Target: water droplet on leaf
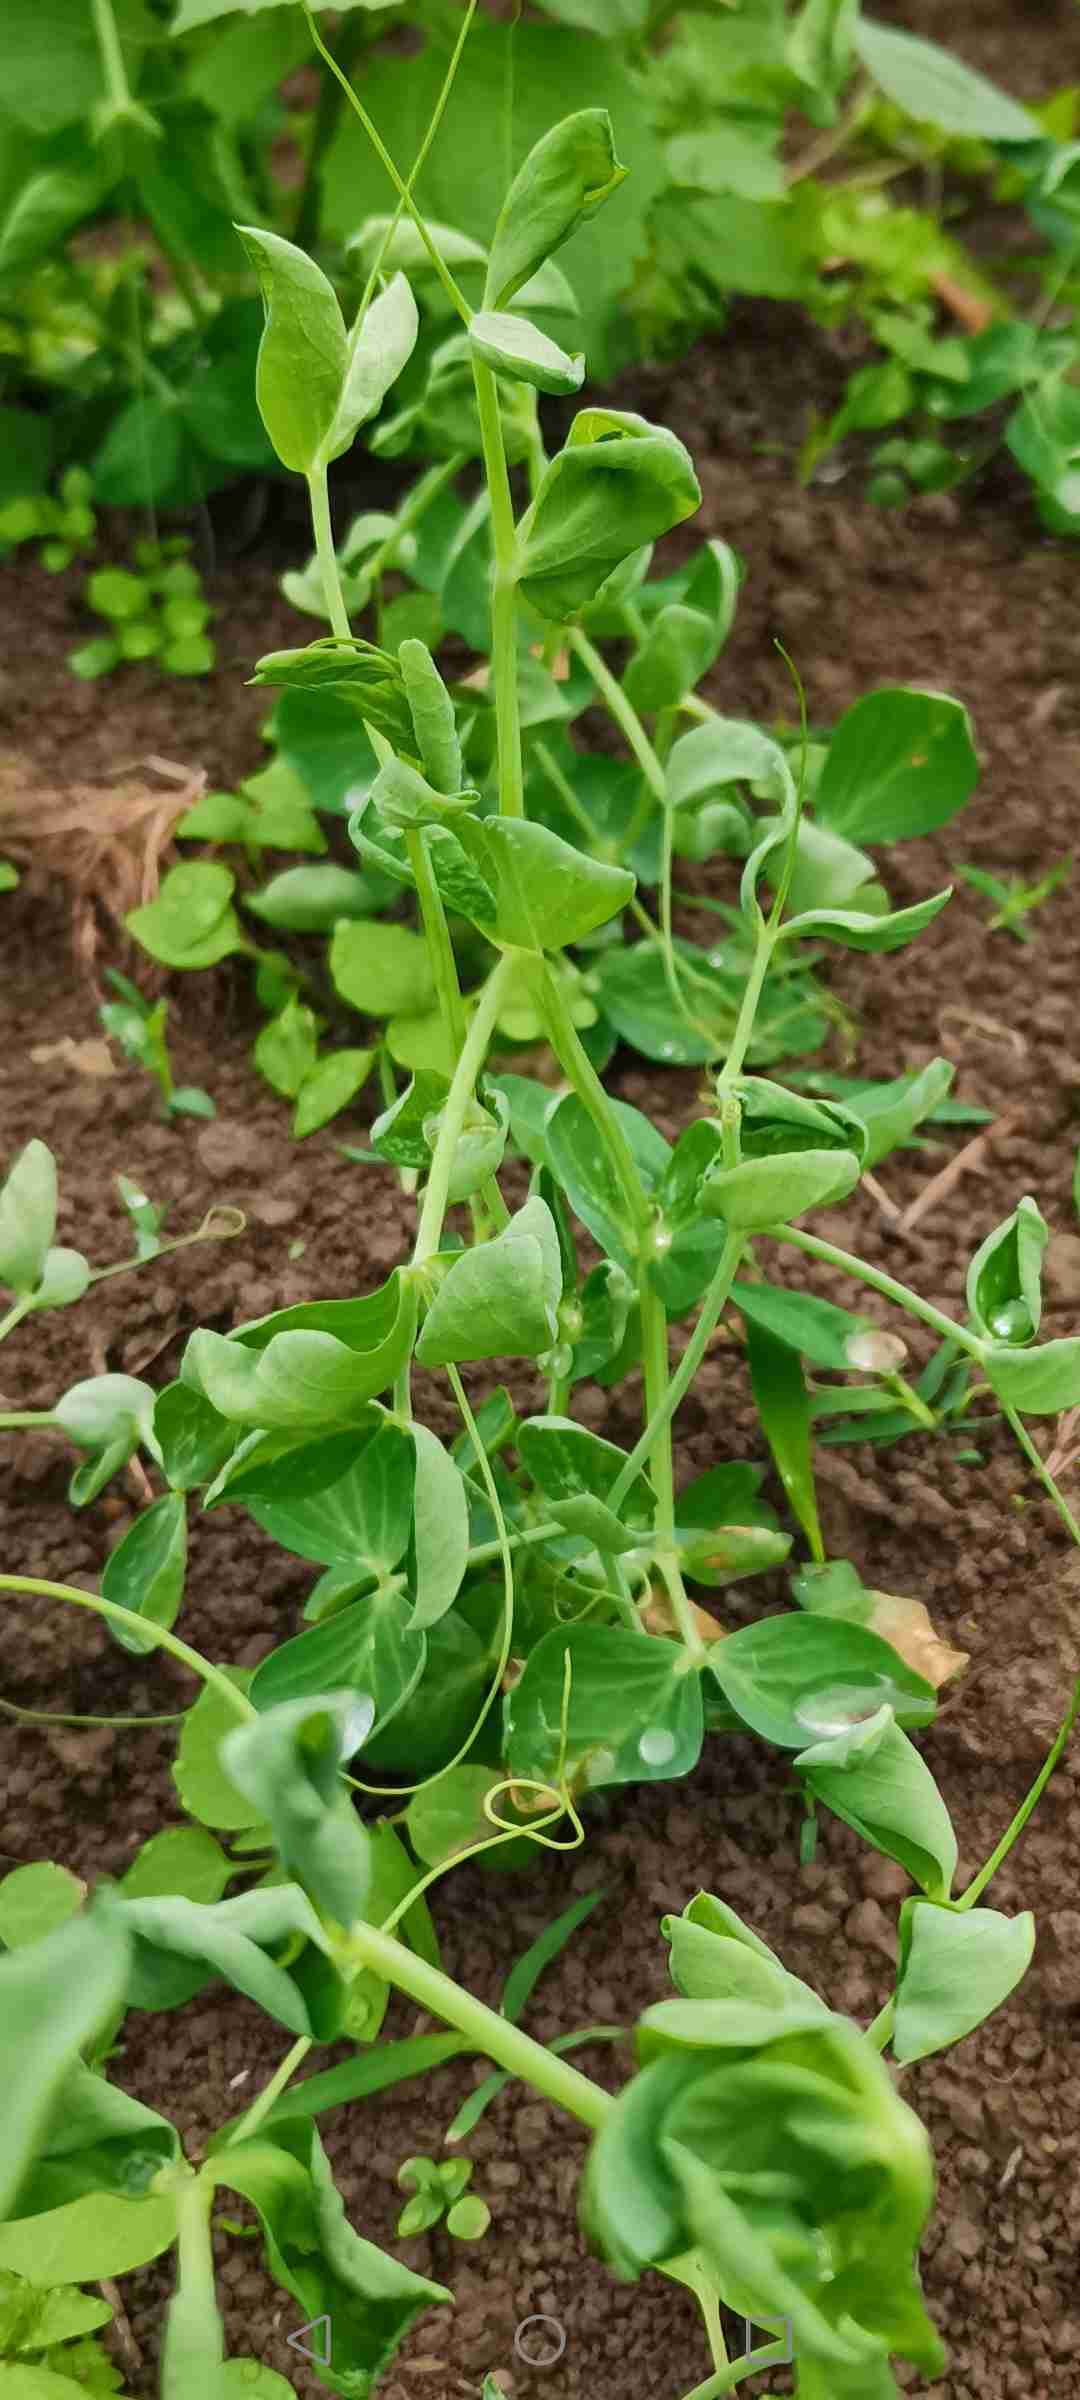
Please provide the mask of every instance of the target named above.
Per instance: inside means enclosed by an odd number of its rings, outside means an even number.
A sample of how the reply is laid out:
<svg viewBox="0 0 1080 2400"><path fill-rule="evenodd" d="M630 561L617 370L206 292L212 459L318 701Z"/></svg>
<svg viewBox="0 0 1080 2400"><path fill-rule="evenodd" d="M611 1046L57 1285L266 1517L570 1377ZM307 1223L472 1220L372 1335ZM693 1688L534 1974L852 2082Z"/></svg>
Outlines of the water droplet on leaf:
<svg viewBox="0 0 1080 2400"><path fill-rule="evenodd" d="M676 1737L668 1730L661 1727L647 1730L640 1738L638 1745L639 1754L645 1765L660 1766L669 1763L676 1751Z"/></svg>

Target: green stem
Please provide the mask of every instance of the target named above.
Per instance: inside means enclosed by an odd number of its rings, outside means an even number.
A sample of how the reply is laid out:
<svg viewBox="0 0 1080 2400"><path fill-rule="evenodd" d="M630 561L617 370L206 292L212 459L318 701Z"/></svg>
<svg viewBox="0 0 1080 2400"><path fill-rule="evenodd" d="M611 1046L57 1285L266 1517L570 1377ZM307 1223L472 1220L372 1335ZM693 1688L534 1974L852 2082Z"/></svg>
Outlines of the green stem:
<svg viewBox="0 0 1080 2400"><path fill-rule="evenodd" d="M351 631L344 600L330 517L327 469L324 465L309 472L307 479L314 536L325 601L333 632L339 638L349 640Z"/></svg>
<svg viewBox="0 0 1080 2400"><path fill-rule="evenodd" d="M309 9L305 4L303 12L313 44L343 90L345 97L359 119L372 146L401 201L414 223L435 270L455 309L467 326L472 313L430 234L422 214L413 199L409 185L402 177L367 111L350 84L348 78L321 38Z"/></svg>
<svg viewBox="0 0 1080 2400"><path fill-rule="evenodd" d="M713 1333L728 1299L742 1253L742 1236L729 1232L713 1278L706 1293L693 1331L665 1392L656 1420L651 1417L634 1449L629 1455L608 1496L608 1505L617 1513L636 1476L646 1464L663 1420L670 1423L696 1376Z"/></svg>
<svg viewBox="0 0 1080 2400"><path fill-rule="evenodd" d="M340 77L321 80L291 239L297 247L309 249L318 234L320 205L320 176L324 157L337 129L344 97ZM350 73L357 58L372 36L370 19L352 17L340 30L340 65L345 76Z"/></svg>
<svg viewBox="0 0 1080 2400"><path fill-rule="evenodd" d="M423 1266L438 1250L448 1200L449 1182L453 1158L505 993L519 967L518 953L508 949L494 969L482 991L457 1065L444 1108L423 1202L413 1255L413 1266Z"/></svg>
<svg viewBox="0 0 1080 2400"><path fill-rule="evenodd" d="M1033 1812L1063 1753L1080 1711L1080 1678L1078 1678L1066 1714L1050 1752L1032 1787L1001 1840L955 1906L958 1911L965 1911L974 1906L1016 1841Z"/></svg>
<svg viewBox="0 0 1080 2400"><path fill-rule="evenodd" d="M299 2036L272 2076L246 2112L237 2120L224 2146L228 2148L251 2138L270 2111L313 2045L312 2037Z"/></svg>
<svg viewBox="0 0 1080 2400"><path fill-rule="evenodd" d="M775 938L770 925L760 924L758 932L757 946L742 998L734 1032L718 1088L721 1096L741 1073L753 1033L757 1011L775 945Z"/></svg>
<svg viewBox="0 0 1080 2400"><path fill-rule="evenodd" d="M32 1410L0 1413L0 1430L13 1430L36 1425L47 1426L52 1425L55 1421L53 1412L48 1410L38 1411Z"/></svg>
<svg viewBox="0 0 1080 2400"><path fill-rule="evenodd" d="M392 1937L360 1921L350 1928L349 1944L358 1965L367 1966L466 2037L469 2045L594 2131L604 2123L613 2102L593 2081L542 2046Z"/></svg>
<svg viewBox="0 0 1080 2400"><path fill-rule="evenodd" d="M220 1668L213 1665L168 1629L98 1595L59 1583L38 1578L0 1574L0 1590L59 1599L89 1610L137 1635L140 1642L163 1648L224 1698L233 1715L247 1723L257 1713L248 1699Z"/></svg>
<svg viewBox="0 0 1080 2400"><path fill-rule="evenodd" d="M884 1377L885 1385L910 1413L914 1420L926 1430L932 1432L937 1430L937 1419L932 1410L906 1378L899 1372Z"/></svg>
<svg viewBox="0 0 1080 2400"><path fill-rule="evenodd" d="M1080 1548L1080 1526L1015 1409L1002 1402L1002 1411L1018 1444L1051 1501L1074 1543Z"/></svg>
<svg viewBox="0 0 1080 2400"><path fill-rule="evenodd" d="M25 1294L17 1298L0 1320L0 1341L5 1339L34 1307L34 1298L32 1294Z"/></svg>
<svg viewBox="0 0 1080 2400"><path fill-rule="evenodd" d="M640 1249L646 1248L652 1231L651 1212L630 1147L603 1085L580 1040L559 982L545 961L540 980L540 997L548 1040L567 1079L590 1116L615 1168Z"/></svg>
<svg viewBox="0 0 1080 2400"><path fill-rule="evenodd" d="M636 712L599 652L580 628L572 628L569 634L569 643L589 672L642 771L654 797L662 808L666 807L667 785L663 766Z"/></svg>
<svg viewBox="0 0 1080 2400"><path fill-rule="evenodd" d="M183 2400L206 2373L216 2371L223 2362L223 2331L217 2305L211 2227L214 2186L212 2169L186 2175L173 2186L176 2212L177 2285L167 2311L160 2370L161 2400Z"/></svg>
<svg viewBox="0 0 1080 2400"><path fill-rule="evenodd" d="M789 2348L786 2340L756 2351L724 2367L685 2396L685 2400L721 2400L742 2382L772 2366L788 2362Z"/></svg>
<svg viewBox="0 0 1080 2400"><path fill-rule="evenodd" d="M485 363L474 357L473 372L490 503L494 560L491 595L492 659L498 746L499 807L501 815L519 817L525 813L518 685L516 619L517 537L495 375Z"/></svg>
<svg viewBox="0 0 1080 2400"><path fill-rule="evenodd" d="M955 1342L979 1364L983 1362L984 1346L978 1338L901 1283L852 1254L795 1226L783 1225L771 1230L771 1237L796 1247L809 1256L866 1285L919 1319L942 1338Z"/></svg>
<svg viewBox="0 0 1080 2400"><path fill-rule="evenodd" d="M454 1054L460 1053L466 1039L466 1022L456 963L442 899L432 871L423 829L417 827L407 828L405 838L407 855L413 872L434 981L436 1002L450 1033Z"/></svg>
<svg viewBox="0 0 1080 2400"><path fill-rule="evenodd" d="M117 24L110 0L91 0L92 15L109 101L118 112L130 110L131 96Z"/></svg>

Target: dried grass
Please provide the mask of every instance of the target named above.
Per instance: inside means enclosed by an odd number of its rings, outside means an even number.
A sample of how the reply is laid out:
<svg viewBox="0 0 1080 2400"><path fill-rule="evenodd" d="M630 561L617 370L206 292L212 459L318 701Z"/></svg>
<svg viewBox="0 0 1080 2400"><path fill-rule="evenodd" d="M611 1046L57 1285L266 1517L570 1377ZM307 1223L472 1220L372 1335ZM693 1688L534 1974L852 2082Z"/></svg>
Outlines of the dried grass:
<svg viewBox="0 0 1080 2400"><path fill-rule="evenodd" d="M117 767L109 783L71 783L62 794L27 789L17 762L0 762L0 852L28 870L30 879L58 878L67 886L71 896L73 949L86 970L93 970L102 923L118 927L130 910L155 899L176 820L199 799L206 786L206 772L152 755Z"/></svg>

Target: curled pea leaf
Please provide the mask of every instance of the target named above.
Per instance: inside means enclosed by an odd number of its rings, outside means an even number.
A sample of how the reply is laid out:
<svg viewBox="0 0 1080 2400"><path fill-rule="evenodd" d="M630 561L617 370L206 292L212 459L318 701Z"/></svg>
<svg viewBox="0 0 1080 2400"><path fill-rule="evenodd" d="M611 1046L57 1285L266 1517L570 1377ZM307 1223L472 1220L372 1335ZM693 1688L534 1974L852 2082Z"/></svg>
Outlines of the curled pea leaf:
<svg viewBox="0 0 1080 2400"><path fill-rule="evenodd" d="M42 1141L31 1138L15 1160L0 1191L0 1282L22 1298L32 1292L41 1278L55 1229L57 1208L57 1173L54 1155Z"/></svg>
<svg viewBox="0 0 1080 2400"><path fill-rule="evenodd" d="M388 390L397 381L413 352L419 329L419 314L405 274L397 271L386 288L371 303L347 336L347 357L336 411L320 451L320 459L332 462L351 446L357 430L380 408Z"/></svg>
<svg viewBox="0 0 1080 2400"><path fill-rule="evenodd" d="M33 1295L35 1311L70 1305L82 1297L89 1286L91 1273L88 1261L79 1251L63 1246L54 1246L47 1252L40 1280ZM181 1095L174 1092L173 1105L178 1105Z"/></svg>
<svg viewBox="0 0 1080 2400"><path fill-rule="evenodd" d="M900 910L878 914L856 909L815 909L787 919L782 931L782 939L789 940L820 937L860 951L884 953L899 949L922 933L948 903L952 890L950 886L922 901Z"/></svg>
<svg viewBox="0 0 1080 2400"><path fill-rule="evenodd" d="M462 788L462 760L453 702L428 646L417 638L408 638L400 643L398 653L412 723L424 770L437 792L454 795Z"/></svg>
<svg viewBox="0 0 1080 2400"><path fill-rule="evenodd" d="M123 1375L107 1375L86 1380L71 1387L54 1406L53 1420L76 1446L91 1454L86 1463L74 1472L68 1494L74 1506L87 1505L142 1442L158 1464L161 1460L153 1427L154 1395L150 1387L138 1379Z"/></svg>
<svg viewBox="0 0 1080 2400"><path fill-rule="evenodd" d="M331 435L342 400L350 362L348 337L338 300L326 276L305 253L274 232L247 226L236 228L259 277L266 317L256 368L256 397L265 428L283 465L304 475L315 468Z"/></svg>
<svg viewBox="0 0 1080 2400"><path fill-rule="evenodd" d="M549 464L519 528L519 578L523 593L541 615L560 622L580 612L624 559L691 515L700 504L700 489L689 453L674 434L630 413L592 407L577 414L563 448Z"/></svg>
<svg viewBox="0 0 1080 2400"><path fill-rule="evenodd" d="M361 919L372 915L377 904L375 891L363 875L331 863L285 869L258 892L245 895L244 905L274 930L297 932L330 932L340 919Z"/></svg>
<svg viewBox="0 0 1080 2400"><path fill-rule="evenodd" d="M449 1088L446 1077L426 1069L418 1069L400 1096L374 1120L370 1133L371 1145L378 1155L396 1165L417 1169L425 1168L430 1164L431 1149L424 1131L425 1125L444 1104Z"/></svg>
<svg viewBox="0 0 1080 2400"><path fill-rule="evenodd" d="M868 1134L864 1167L873 1169L890 1151L904 1144L922 1119L933 1116L951 1089L956 1069L944 1058L934 1058L924 1068L891 1081L851 1091L846 1100L847 1110L862 1120Z"/></svg>
<svg viewBox="0 0 1080 2400"><path fill-rule="evenodd" d="M478 804L479 794L474 790L456 792L451 798L439 790L406 761L392 757L381 767L368 797L385 834L387 827L398 833L422 827L437 826Z"/></svg>
<svg viewBox="0 0 1080 2400"><path fill-rule="evenodd" d="M966 1289L967 1304L977 1331L992 1340L1020 1348L1035 1339L1042 1319L1041 1265L1050 1232L1034 1200L1026 1195L1008 1219L985 1239L969 1265Z"/></svg>
<svg viewBox="0 0 1080 2400"><path fill-rule="evenodd" d="M558 1332L557 1312L562 1289L562 1266L557 1230L550 1211L542 1199L531 1198L497 1238L454 1259L431 1305L415 1348L417 1363L429 1367L499 1356L539 1356L550 1347Z"/></svg>
<svg viewBox="0 0 1080 2400"><path fill-rule="evenodd" d="M340 1782L340 1768L372 1721L370 1702L365 1710L338 1693L321 1700L304 1698L268 1710L254 1722L227 1733L221 1747L221 1765L252 1805L254 1816L270 1824L280 1861L319 1909L346 1925L363 1914L370 1880L370 1842Z"/></svg>
<svg viewBox="0 0 1080 2400"><path fill-rule="evenodd" d="M947 2047L966 2036L1009 1996L1026 1972L1035 1948L1035 1920L1029 1911L1013 1918L982 1906L959 1914L929 1905L923 1900L906 1899L899 1920L900 1952L892 2046L896 2060L905 2065Z"/></svg>
<svg viewBox="0 0 1080 2400"><path fill-rule="evenodd" d="M290 731L295 743L297 769L316 794L324 787L327 795L320 805L339 807L342 794L363 776L370 751L363 728L368 724L395 744L411 748L412 730L399 664L390 654L357 637L345 638L331 635L300 648L265 654L257 663L251 682L285 687L287 698L282 705L281 742L287 751ZM289 715L289 695L293 696L293 714Z"/></svg>
<svg viewBox="0 0 1080 2400"><path fill-rule="evenodd" d="M673 602L660 611L622 678L627 699L636 710L651 713L674 706L694 688L716 655L717 645L714 624L701 610Z"/></svg>
<svg viewBox="0 0 1080 2400"><path fill-rule="evenodd" d="M67 2078L83 2047L108 2022L123 2001L130 1951L129 1940L112 1918L93 1912L74 1916L41 1939L0 1957L0 2022L3 2026L6 2088L4 2141L0 2161L0 2218L7 2218ZM0 2267L19 2265L3 2253L4 2234L0 2233ZM45 2281L80 2279L62 2273Z"/></svg>
<svg viewBox="0 0 1080 2400"><path fill-rule="evenodd" d="M187 1552L186 1501L180 1492L169 1492L151 1504L134 1522L108 1560L102 1580L102 1595L154 1624L168 1628L174 1624L183 1598ZM133 1629L113 1624L111 1630L121 1646L139 1656L154 1647L152 1637L142 1640Z"/></svg>
<svg viewBox="0 0 1080 2400"><path fill-rule="evenodd" d="M745 1159L731 1168L715 1163L707 1172L701 1186L701 1204L708 1213L721 1216L730 1227L751 1234L818 1207L829 1206L847 1197L859 1180L861 1162L852 1149L807 1149L795 1153Z"/></svg>
<svg viewBox="0 0 1080 2400"><path fill-rule="evenodd" d="M416 1597L410 1621L410 1629L418 1632L440 1621L455 1600L467 1567L469 1546L469 1517L466 1490L460 1467L430 1430L417 1424L412 1428L415 1453L414 1537Z"/></svg>
<svg viewBox="0 0 1080 2400"><path fill-rule="evenodd" d="M229 1422L280 1431L318 1431L362 1419L368 1402L392 1382L411 1346L416 1319L416 1288L396 1272L369 1301L314 1304L284 1312L226 1338L203 1328L190 1338L181 1366L181 1381L204 1397Z"/></svg>
<svg viewBox="0 0 1080 2400"><path fill-rule="evenodd" d="M611 120L605 109L586 109L567 116L542 136L529 153L515 177L503 203L492 240L484 296L485 309L501 310L518 289L623 182L628 172L616 158Z"/></svg>
<svg viewBox="0 0 1080 2400"><path fill-rule="evenodd" d="M584 378L584 353L568 354L551 338L522 316L491 310L476 312L469 324L469 343L475 355L492 368L545 393L565 395L579 390Z"/></svg>
<svg viewBox="0 0 1080 2400"><path fill-rule="evenodd" d="M921 1727L932 1720L937 1702L933 1688L901 1659L889 1644L863 1626L842 1619L806 1614L769 1617L735 1631L711 1649L710 1670L729 1703L762 1738L785 1748L801 1749L810 1741L832 1736L873 1716L887 1705L903 1723Z"/></svg>
<svg viewBox="0 0 1080 2400"><path fill-rule="evenodd" d="M458 1204L478 1190L496 1172L502 1161L509 1127L509 1104L503 1094L493 1090L491 1109L474 1100L466 1112L465 1120L451 1160L448 1184L448 1201ZM429 1154L435 1150L443 1113L439 1109L425 1119L424 1132Z"/></svg>
<svg viewBox="0 0 1080 2400"><path fill-rule="evenodd" d="M808 1791L879 1850L896 1859L932 1900L947 1900L957 1864L957 1843L944 1801L924 1760L897 1724L887 1724L880 1739L863 1749L852 1748L849 1764L811 1763L803 1771Z"/></svg>
<svg viewBox="0 0 1080 2400"><path fill-rule="evenodd" d="M532 951L565 948L606 923L631 901L636 881L631 871L595 860L546 827L523 819L461 817L455 821L454 836L495 901L492 912L485 896L483 915L473 906L467 892L462 895L462 907L496 944Z"/></svg>
<svg viewBox="0 0 1080 2400"><path fill-rule="evenodd" d="M815 796L816 821L856 844L889 842L924 834L947 822L963 807L975 786L978 770L968 713L957 700L932 692L893 686L862 698L846 713L834 731Z"/></svg>
<svg viewBox="0 0 1080 2400"><path fill-rule="evenodd" d="M623 1350L636 1297L635 1287L629 1275L615 1260L605 1259L587 1275L581 1289L576 1319L568 1328L573 1337L573 1378L601 1377Z"/></svg>
<svg viewBox="0 0 1080 2400"><path fill-rule="evenodd" d="M680 1915L663 1918L660 1932L670 1945L669 1972L679 1994L694 2000L736 2000L773 2008L792 2004L825 2007L811 1988L789 1973L777 1956L730 1906L705 1892L699 1892Z"/></svg>

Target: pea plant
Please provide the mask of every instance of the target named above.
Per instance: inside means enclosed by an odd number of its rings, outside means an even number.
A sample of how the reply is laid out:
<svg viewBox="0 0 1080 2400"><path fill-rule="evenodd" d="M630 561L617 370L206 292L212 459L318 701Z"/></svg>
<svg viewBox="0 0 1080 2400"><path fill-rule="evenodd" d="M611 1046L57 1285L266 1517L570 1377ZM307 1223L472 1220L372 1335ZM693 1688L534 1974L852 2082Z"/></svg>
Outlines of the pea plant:
<svg viewBox="0 0 1080 2400"><path fill-rule="evenodd" d="M580 370L520 309L532 279L620 181L610 120L588 108L545 134L506 192L474 311L433 228L371 129L407 218L457 312L482 441L491 549L490 780L471 780L469 709L415 631L390 648L352 634L331 534L327 469L407 364L417 316L407 275L385 258L352 325L308 255L263 228L244 231L266 293L258 401L281 463L306 477L330 636L259 662L258 676L286 694L344 694L372 756L348 815L356 854L411 898L419 927L349 921L358 961L422 954L447 1046L417 1062L371 1128L373 1152L418 1181L412 1252L376 1289L190 1335L175 1380L130 1413L161 1489L111 1554L100 1594L7 1572L0 1589L90 1608L128 1652L161 1648L201 1681L180 1731L173 1780L190 1824L137 1890L35 1883L13 1941L0 1887L0 2015L14 2060L0 2269L44 2288L108 2279L176 2250L178 2279L162 2349L167 2400L224 2371L210 2235L221 2186L254 2209L272 2276L334 2334L321 2379L351 2400L367 2392L420 2309L447 2297L347 2226L314 2116L467 2047L579 2120L591 2136L579 2207L588 2238L622 2279L659 2267L700 2299L712 2366L689 2400L715 2400L782 2353L778 2342L729 2361L720 2310L791 2326L802 2400L887 2400L894 2354L935 2375L943 2354L920 2297L915 2256L933 2196L929 2145L880 2056L908 2064L962 2037L1013 1990L1030 1961L1034 1924L981 1904L1065 1747L1080 1693L1028 1798L961 1895L954 1826L913 1734L933 1723L938 1685L958 1666L917 1602L866 1589L855 1563L826 1555L810 1449L815 1415L928 1417L882 1301L935 1337L938 1384L959 1372L1000 1410L1074 1541L1080 1532L1025 1423L1080 1405L1080 1339L1039 1341L1045 1220L1027 1195L974 1253L959 1319L803 1222L851 1197L868 1170L946 1102L948 1062L825 1098L755 1071L752 1043L793 946L808 940L886 951L923 933L949 893L893 910L858 845L943 823L971 789L971 736L955 702L916 692L859 704L820 761L741 721L711 714L661 752L581 625L583 612L638 585L638 555L697 507L694 465L672 433L628 412L586 406L549 459L531 410L539 380L572 389ZM493 2012L442 1971L424 1897L453 1861L583 1844L604 1791L689 1774L707 1736L752 1733L786 1757L810 1827L827 1810L907 1872L896 1986L866 2031L829 2009L718 1896L700 1895L665 1925L676 1991L635 2028L635 2069L614 2100L564 2053L613 2029L586 2027L545 2049L519 2025L528 1977ZM681 739L707 737L710 778L743 827L739 915L745 954L731 1030L703 1056L699 1110L674 1143L603 1086L565 959L634 909L635 869L533 810L526 735L537 648L579 660L617 718L672 842L671 766ZM102 2072L127 2007L177 2007L212 1980L231 1982L293 2038L268 2087L197 2163L183 2158L175 2130ZM178 1634L192 1496L206 1513L232 1506L317 1572L297 1630L251 1669L206 1656ZM677 1484L672 1426L722 1320L734 1319L794 1536L762 1495L763 1467L736 1459ZM50 1199L36 1155L4 1188L2 1255L20 1319L49 1278ZM794 1608L727 1628L717 1594L790 1558ZM526 1011L558 1063L558 1087L492 1064L507 1006ZM627 1448L585 1423L584 1385L640 1391L641 1433ZM873 1312L857 1312L766 1272L762 1249L862 1286ZM372 2048L394 1988L449 2029ZM425 1376L444 1377L459 1430L444 1440L424 1420ZM311 2047L346 2035L358 2056L294 2085ZM424 2207L457 2182L412 2159ZM676 1363L670 1328L692 1317Z"/></svg>

